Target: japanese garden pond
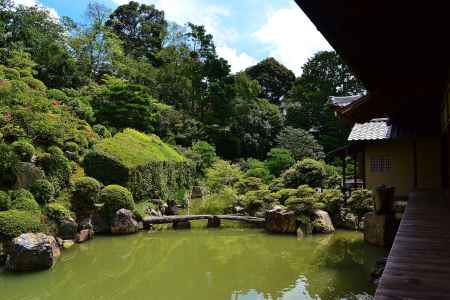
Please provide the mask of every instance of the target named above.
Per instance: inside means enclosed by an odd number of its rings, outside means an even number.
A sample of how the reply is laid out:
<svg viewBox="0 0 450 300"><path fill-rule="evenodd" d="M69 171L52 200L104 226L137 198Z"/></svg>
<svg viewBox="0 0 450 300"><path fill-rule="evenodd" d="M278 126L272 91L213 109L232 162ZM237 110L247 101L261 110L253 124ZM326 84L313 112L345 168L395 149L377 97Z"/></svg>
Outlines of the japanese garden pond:
<svg viewBox="0 0 450 300"><path fill-rule="evenodd" d="M184 231L166 230L119 237L106 237L96 236L93 241L75 246L64 252L57 264L49 271L26 274L12 274L0 269L0 299L11 300L83 299L108 300L124 299L181 300L253 300L342 299L354 299L356 295L369 295L374 293L374 286L369 282L371 269L385 251L365 244L359 232L340 231L330 235L315 235L298 241L294 236L271 235L257 229L222 228L218 229L195 229Z"/></svg>

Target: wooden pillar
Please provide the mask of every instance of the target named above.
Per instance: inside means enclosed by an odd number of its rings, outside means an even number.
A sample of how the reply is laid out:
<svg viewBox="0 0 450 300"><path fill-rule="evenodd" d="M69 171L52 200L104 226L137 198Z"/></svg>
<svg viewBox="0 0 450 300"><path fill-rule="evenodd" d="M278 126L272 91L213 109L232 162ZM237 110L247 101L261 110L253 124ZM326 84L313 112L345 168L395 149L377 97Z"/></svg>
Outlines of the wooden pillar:
<svg viewBox="0 0 450 300"><path fill-rule="evenodd" d="M417 142L415 138L414 139L412 144L413 150L413 155L414 173L414 189L417 189L418 187L418 169L417 152Z"/></svg>
<svg viewBox="0 0 450 300"><path fill-rule="evenodd" d="M367 188L366 183L366 152L365 145L363 145L362 150L362 163L361 161L362 166L361 167L363 183L363 187L364 189Z"/></svg>
<svg viewBox="0 0 450 300"><path fill-rule="evenodd" d="M354 180L354 184L353 188L357 188L358 171L358 154L357 152L354 156L354 175L353 173Z"/></svg>

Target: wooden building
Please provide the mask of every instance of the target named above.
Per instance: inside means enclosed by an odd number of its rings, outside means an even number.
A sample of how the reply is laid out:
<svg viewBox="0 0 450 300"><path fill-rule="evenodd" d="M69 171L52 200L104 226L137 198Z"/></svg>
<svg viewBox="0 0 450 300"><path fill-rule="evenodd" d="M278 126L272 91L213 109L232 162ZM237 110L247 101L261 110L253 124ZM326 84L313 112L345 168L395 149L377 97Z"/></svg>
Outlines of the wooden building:
<svg viewBox="0 0 450 300"><path fill-rule="evenodd" d="M367 87L368 93L347 107L342 107L339 112L342 117L364 128L371 126L375 119L385 118L385 128L397 126L413 133L412 138L396 141L390 135L383 139L375 141L360 140L362 144L371 146L366 150L366 166L371 163L367 157L389 157L392 175L388 176L366 178L367 182L380 179L396 185L401 193L409 193L407 207L388 258L387 265L375 295L375 299L450 299L450 202L447 190L449 183L449 125L450 79L449 6L447 1L368 1L352 0L338 1L316 0L295 0L300 7L334 48L350 66L356 75ZM374 165L386 164L375 159ZM403 166L398 171L393 167L398 164ZM389 150L388 143L394 148Z"/></svg>

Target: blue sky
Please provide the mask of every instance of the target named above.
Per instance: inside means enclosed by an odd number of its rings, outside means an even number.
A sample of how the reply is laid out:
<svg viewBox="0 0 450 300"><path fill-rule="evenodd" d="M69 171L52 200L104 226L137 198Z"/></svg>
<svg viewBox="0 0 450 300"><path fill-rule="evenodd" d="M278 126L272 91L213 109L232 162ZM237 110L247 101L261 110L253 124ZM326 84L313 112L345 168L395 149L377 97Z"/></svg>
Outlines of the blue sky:
<svg viewBox="0 0 450 300"><path fill-rule="evenodd" d="M235 73L269 56L274 57L299 75L301 74L301 67L306 60L319 50L331 50L330 46L296 4L293 0L274 0L268 1L252 0L140 0L138 2L153 4L159 9L164 9L168 20L183 24L187 22L204 25L209 32L213 34L219 55L227 59ZM68 16L79 22L83 21L84 12L90 0L15 0L15 2L27 5L38 4L47 7L55 14L62 16ZM119 5L127 3L129 0L97 0L113 9Z"/></svg>

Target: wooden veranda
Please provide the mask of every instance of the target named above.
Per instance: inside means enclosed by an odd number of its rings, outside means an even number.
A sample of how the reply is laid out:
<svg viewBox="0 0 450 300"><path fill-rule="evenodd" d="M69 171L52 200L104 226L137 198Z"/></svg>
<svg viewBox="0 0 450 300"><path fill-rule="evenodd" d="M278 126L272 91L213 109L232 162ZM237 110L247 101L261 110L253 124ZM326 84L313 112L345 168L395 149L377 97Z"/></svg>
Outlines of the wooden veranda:
<svg viewBox="0 0 450 300"><path fill-rule="evenodd" d="M439 192L416 192L411 195L393 245L390 252L387 263L375 296L376 300L393 299L450 299L450 206L446 196Z"/></svg>

